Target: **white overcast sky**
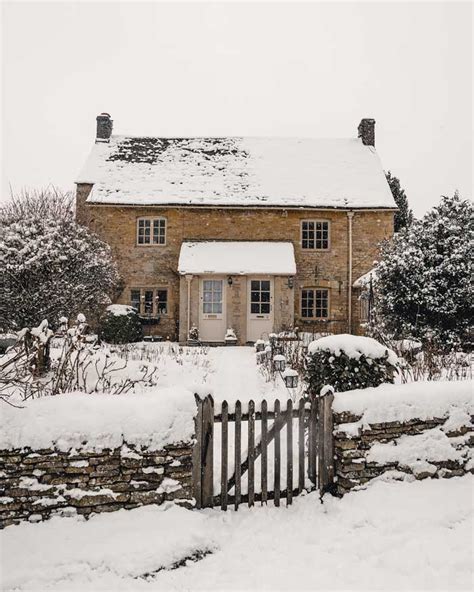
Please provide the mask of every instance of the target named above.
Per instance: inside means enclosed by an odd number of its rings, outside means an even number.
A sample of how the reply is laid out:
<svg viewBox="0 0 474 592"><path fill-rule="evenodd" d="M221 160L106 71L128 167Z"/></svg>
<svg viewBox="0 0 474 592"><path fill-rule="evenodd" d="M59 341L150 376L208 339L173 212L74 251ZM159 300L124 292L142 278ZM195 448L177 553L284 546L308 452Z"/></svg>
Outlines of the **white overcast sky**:
<svg viewBox="0 0 474 592"><path fill-rule="evenodd" d="M417 216L457 188L465 197L472 197L472 3L443 2L185 3L171 3L107 2L2 2L2 199L8 199L9 188L38 187L51 183L70 190L95 137L95 116L103 110L112 114L115 133L173 136L218 135L355 137L357 124L363 116L376 118L376 145L384 166L400 178Z"/></svg>

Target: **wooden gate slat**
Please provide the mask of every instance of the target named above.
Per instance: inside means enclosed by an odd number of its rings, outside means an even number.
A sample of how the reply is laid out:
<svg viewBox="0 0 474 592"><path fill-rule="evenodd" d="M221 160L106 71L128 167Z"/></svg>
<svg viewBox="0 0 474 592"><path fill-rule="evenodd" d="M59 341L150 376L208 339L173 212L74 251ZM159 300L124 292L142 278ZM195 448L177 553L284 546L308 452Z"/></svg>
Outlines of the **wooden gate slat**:
<svg viewBox="0 0 474 592"><path fill-rule="evenodd" d="M193 496L196 500L196 507L201 510L202 506L202 414L203 402L197 394L195 394L195 398L197 406L197 410L195 420L195 427L196 441L193 450L193 467L192 471L193 487Z"/></svg>
<svg viewBox="0 0 474 592"><path fill-rule="evenodd" d="M311 394L310 401L309 436L310 440L309 445L309 456L308 463L309 473L308 475L310 480L316 485L316 466L318 454L317 445L316 441L318 436L317 421L318 413L317 404L317 400L315 396Z"/></svg>
<svg viewBox="0 0 474 592"><path fill-rule="evenodd" d="M227 401L223 401L222 405L221 442L221 510L227 510L228 498L228 492L227 488L228 482L228 405Z"/></svg>
<svg viewBox="0 0 474 592"><path fill-rule="evenodd" d="M298 492L300 493L304 489L305 479L305 440L305 428L304 424L305 414L305 402L302 397L299 402L298 409L298 457L299 461L298 484Z"/></svg>
<svg viewBox="0 0 474 592"><path fill-rule="evenodd" d="M248 506L250 507L254 505L255 479L255 404L253 400L250 400L248 404L248 411L249 415L248 426Z"/></svg>
<svg viewBox="0 0 474 592"><path fill-rule="evenodd" d="M201 457L202 461L202 507L213 507L214 502L213 489L213 450L214 412L214 402L212 396L208 395L203 401L202 420L202 453Z"/></svg>
<svg viewBox="0 0 474 592"><path fill-rule="evenodd" d="M287 506L292 504L293 480L293 413L292 415L293 408L293 404L291 398L287 402L287 473L287 477L286 500Z"/></svg>
<svg viewBox="0 0 474 592"><path fill-rule="evenodd" d="M235 405L235 455L234 459L235 497L235 501L234 505L236 511L238 507L241 501L241 402L237 401Z"/></svg>
<svg viewBox="0 0 474 592"><path fill-rule="evenodd" d="M274 439L274 505L279 507L280 503L280 465L281 461L280 459L281 455L280 446L280 431L276 429ZM274 403L275 422L279 421L280 411L280 402L277 398Z"/></svg>
<svg viewBox="0 0 474 592"><path fill-rule="evenodd" d="M262 504L267 503L268 495L267 482L268 466L267 433L268 428L267 417L267 401L263 400L261 404L261 442L262 446L261 459L261 500Z"/></svg>

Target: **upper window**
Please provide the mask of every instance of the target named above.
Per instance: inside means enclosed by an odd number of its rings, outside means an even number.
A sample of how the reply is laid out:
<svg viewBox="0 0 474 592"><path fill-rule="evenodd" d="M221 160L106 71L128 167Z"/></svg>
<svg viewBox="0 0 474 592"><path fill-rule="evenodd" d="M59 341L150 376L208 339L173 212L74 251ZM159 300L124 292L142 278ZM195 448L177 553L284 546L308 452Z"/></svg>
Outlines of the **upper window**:
<svg viewBox="0 0 474 592"><path fill-rule="evenodd" d="M303 289L301 295L301 316L304 318L328 318L329 314L329 293L327 289Z"/></svg>
<svg viewBox="0 0 474 592"><path fill-rule="evenodd" d="M317 220L304 220L301 227L302 233L302 249L321 250L329 250L329 221Z"/></svg>
<svg viewBox="0 0 474 592"><path fill-rule="evenodd" d="M139 218L137 221L137 243L140 245L165 245L166 241L166 220L163 218Z"/></svg>

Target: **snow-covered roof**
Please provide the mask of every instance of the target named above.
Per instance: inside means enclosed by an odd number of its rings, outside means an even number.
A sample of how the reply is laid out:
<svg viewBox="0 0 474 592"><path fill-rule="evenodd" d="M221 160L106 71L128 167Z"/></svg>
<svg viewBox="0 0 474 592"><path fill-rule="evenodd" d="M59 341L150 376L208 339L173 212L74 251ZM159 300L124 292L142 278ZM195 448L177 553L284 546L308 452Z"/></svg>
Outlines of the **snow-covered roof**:
<svg viewBox="0 0 474 592"><path fill-rule="evenodd" d="M280 275L293 275L297 272L292 242L225 241L182 242L177 271L181 274L232 274L236 275L257 274Z"/></svg>
<svg viewBox="0 0 474 592"><path fill-rule="evenodd" d="M370 280L375 281L377 278L377 274L375 268L373 268L358 278L353 282L353 288L364 288L370 285Z"/></svg>
<svg viewBox="0 0 474 592"><path fill-rule="evenodd" d="M365 145L357 138L339 139L255 138L230 137L224 138L173 138L112 136L110 141L95 144L76 182L94 184L87 202L102 204L144 205L260 206L342 208L396 208L395 204L375 148Z"/></svg>

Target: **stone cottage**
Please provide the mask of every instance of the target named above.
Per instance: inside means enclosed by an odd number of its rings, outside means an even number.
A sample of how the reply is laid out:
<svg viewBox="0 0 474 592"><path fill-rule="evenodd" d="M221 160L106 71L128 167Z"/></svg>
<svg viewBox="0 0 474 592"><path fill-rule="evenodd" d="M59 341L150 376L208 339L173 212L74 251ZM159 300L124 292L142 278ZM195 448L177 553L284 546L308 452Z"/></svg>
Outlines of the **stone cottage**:
<svg viewBox="0 0 474 592"><path fill-rule="evenodd" d="M375 120L363 119L358 127L358 137L343 139L256 138L172 138L112 135L112 119L105 113L98 115L96 141L77 182L77 218L111 245L125 284L117 302L136 307L149 334L186 342L190 328L197 326L201 342L223 343L227 328L233 329L241 345L296 326L310 331L361 332L360 288L354 288L354 282L371 269L381 241L392 236L395 205L375 148Z"/></svg>

